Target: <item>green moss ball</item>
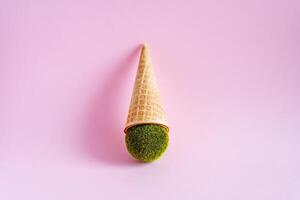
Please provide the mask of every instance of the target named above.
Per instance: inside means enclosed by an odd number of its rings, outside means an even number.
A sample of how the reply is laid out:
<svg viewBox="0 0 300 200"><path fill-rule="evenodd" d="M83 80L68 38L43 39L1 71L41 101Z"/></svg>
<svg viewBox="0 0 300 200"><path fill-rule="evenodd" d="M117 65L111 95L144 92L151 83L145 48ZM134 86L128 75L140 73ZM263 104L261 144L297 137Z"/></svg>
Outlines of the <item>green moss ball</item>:
<svg viewBox="0 0 300 200"><path fill-rule="evenodd" d="M134 158L143 162L151 162L159 158L165 151L168 145L169 140L168 133L168 129L159 125L153 124L144 124L142 125L137 125L129 128L126 132L126 144L128 151Z"/></svg>

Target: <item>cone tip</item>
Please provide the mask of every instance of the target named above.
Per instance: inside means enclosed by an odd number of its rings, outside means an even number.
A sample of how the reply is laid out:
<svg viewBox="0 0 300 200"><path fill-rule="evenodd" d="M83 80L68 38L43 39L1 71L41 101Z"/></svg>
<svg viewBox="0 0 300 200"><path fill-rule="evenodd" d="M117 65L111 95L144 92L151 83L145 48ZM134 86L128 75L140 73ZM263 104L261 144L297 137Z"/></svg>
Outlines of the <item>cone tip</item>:
<svg viewBox="0 0 300 200"><path fill-rule="evenodd" d="M143 48L148 48L148 46L147 42L144 42L142 45Z"/></svg>

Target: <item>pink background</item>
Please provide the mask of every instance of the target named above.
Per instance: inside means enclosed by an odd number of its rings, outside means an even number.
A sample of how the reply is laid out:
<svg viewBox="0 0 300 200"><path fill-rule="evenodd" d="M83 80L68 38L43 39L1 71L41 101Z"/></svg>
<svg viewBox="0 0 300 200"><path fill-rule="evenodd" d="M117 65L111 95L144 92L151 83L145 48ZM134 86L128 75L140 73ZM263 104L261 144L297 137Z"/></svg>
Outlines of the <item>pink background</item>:
<svg viewBox="0 0 300 200"><path fill-rule="evenodd" d="M236 0L178 1L174 0L156 1L113 0L107 1L77 0L0 0L0 200L52 200L147 199L264 200L300 200L300 4L298 0L256 0L240 1ZM148 41L162 97L171 127L169 148L162 159L152 164L140 164L133 161L126 151L123 132L139 55L139 43Z"/></svg>

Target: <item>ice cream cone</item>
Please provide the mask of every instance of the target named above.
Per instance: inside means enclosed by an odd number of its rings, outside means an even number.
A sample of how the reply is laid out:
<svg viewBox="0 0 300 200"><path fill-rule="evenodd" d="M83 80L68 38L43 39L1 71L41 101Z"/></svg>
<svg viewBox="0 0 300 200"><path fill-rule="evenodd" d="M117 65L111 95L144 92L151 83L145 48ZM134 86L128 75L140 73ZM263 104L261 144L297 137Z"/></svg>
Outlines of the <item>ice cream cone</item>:
<svg viewBox="0 0 300 200"><path fill-rule="evenodd" d="M166 119L166 115L161 102L160 95L159 91L157 86L156 79L153 72L153 67L150 58L147 45L144 43L141 53L133 90L127 120L125 127L125 134L127 129L135 125L146 124L157 124L167 128L168 130L168 124Z"/></svg>

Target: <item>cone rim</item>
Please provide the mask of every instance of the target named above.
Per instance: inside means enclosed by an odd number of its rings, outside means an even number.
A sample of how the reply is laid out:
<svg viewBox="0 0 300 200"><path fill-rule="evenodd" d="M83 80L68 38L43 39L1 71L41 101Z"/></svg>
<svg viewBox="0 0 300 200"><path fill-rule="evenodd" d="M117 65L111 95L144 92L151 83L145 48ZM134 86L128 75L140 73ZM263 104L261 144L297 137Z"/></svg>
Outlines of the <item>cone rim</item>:
<svg viewBox="0 0 300 200"><path fill-rule="evenodd" d="M167 132L169 132L169 127L167 123L154 122L150 122L149 121L145 122L134 122L129 124L125 127L124 132L126 135L127 130L132 127L138 125L158 125L163 127L167 129Z"/></svg>

